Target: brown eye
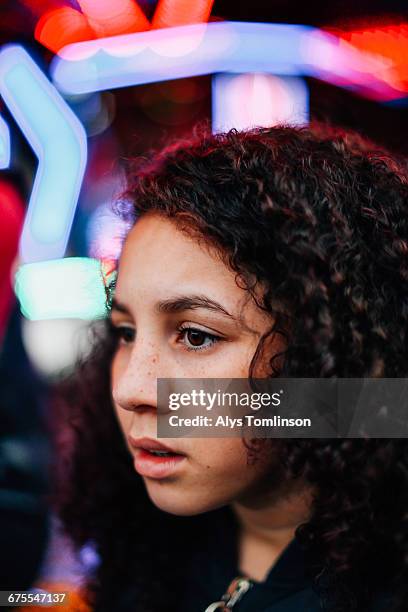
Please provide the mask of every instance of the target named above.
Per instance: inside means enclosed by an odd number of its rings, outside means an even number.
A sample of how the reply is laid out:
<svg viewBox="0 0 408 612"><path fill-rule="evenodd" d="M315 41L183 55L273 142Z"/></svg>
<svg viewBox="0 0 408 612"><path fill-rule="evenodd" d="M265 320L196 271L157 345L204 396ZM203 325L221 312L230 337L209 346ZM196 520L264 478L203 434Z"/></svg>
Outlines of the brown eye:
<svg viewBox="0 0 408 612"><path fill-rule="evenodd" d="M115 325L110 322L109 329L111 334L115 340L117 344L128 344L134 341L135 337L135 329L132 327L124 325Z"/></svg>
<svg viewBox="0 0 408 612"><path fill-rule="evenodd" d="M127 344L133 341L134 339L135 333L133 328L127 327L119 327L118 330L118 335L123 344Z"/></svg>
<svg viewBox="0 0 408 612"><path fill-rule="evenodd" d="M178 329L180 339L187 349L188 350L204 350L210 347L222 339L221 337L217 336L206 331L191 327L182 327Z"/></svg>
<svg viewBox="0 0 408 612"><path fill-rule="evenodd" d="M208 336L209 335L200 330L192 329L188 330L187 329L186 337L191 346L198 347L203 345L205 341L205 340Z"/></svg>

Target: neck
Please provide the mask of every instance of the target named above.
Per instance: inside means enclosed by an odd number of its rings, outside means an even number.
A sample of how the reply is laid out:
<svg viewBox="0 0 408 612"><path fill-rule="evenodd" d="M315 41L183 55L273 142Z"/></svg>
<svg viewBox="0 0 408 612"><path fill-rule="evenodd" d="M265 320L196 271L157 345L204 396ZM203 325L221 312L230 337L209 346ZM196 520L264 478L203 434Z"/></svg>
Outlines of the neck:
<svg viewBox="0 0 408 612"><path fill-rule="evenodd" d="M278 499L271 498L263 501L262 505L244 500L232 503L232 508L238 520L239 528L239 539L238 546L240 571L250 578L260 581L264 579L283 551L294 537L295 532L298 526L307 521L310 515L311 497L311 492L305 488L297 492L289 492Z"/></svg>

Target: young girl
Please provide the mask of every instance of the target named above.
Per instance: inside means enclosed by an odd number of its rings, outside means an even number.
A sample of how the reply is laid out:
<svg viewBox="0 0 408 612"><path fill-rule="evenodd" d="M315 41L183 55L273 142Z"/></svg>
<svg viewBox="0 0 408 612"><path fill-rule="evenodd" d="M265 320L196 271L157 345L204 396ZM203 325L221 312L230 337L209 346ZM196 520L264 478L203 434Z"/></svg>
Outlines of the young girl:
<svg viewBox="0 0 408 612"><path fill-rule="evenodd" d="M157 438L157 378L337 377L406 377L408 370L408 181L402 166L355 136L320 128L299 129L280 127L215 135L200 135L172 146L131 169L127 194L132 224L119 261L117 282L106 325L91 358L80 368L68 402L72 438L59 499L60 516L77 546L93 543L101 561L87 583L89 604L94 612L199 612L234 609L238 612L365 612L407 610L407 532L408 446L404 439L327 439Z"/></svg>

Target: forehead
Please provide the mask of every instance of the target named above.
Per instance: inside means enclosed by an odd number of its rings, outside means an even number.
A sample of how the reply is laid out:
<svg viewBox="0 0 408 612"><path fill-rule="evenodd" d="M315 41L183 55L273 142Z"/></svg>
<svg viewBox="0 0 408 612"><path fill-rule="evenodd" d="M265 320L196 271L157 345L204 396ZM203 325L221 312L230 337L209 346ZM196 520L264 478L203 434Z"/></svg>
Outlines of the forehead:
<svg viewBox="0 0 408 612"><path fill-rule="evenodd" d="M126 239L120 260L116 293L119 299L131 300L136 294L160 294L160 299L169 297L169 292L204 292L215 299L223 297L232 305L247 296L247 292L238 287L235 281L235 273L226 266L218 256L178 229L171 221L156 214L149 213L139 219L129 233Z"/></svg>

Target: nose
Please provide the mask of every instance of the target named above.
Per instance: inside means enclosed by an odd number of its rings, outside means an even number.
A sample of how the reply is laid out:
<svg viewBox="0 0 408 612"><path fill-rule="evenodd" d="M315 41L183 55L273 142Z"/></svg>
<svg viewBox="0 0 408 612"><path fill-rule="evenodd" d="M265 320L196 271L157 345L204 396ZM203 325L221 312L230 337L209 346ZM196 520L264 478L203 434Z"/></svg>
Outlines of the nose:
<svg viewBox="0 0 408 612"><path fill-rule="evenodd" d="M113 363L112 376L112 397L117 406L126 410L135 411L155 411L157 406L157 378L159 370L159 354L153 345L147 346L138 341L134 345L133 349L126 363L121 362L120 358L117 358L117 364Z"/></svg>

